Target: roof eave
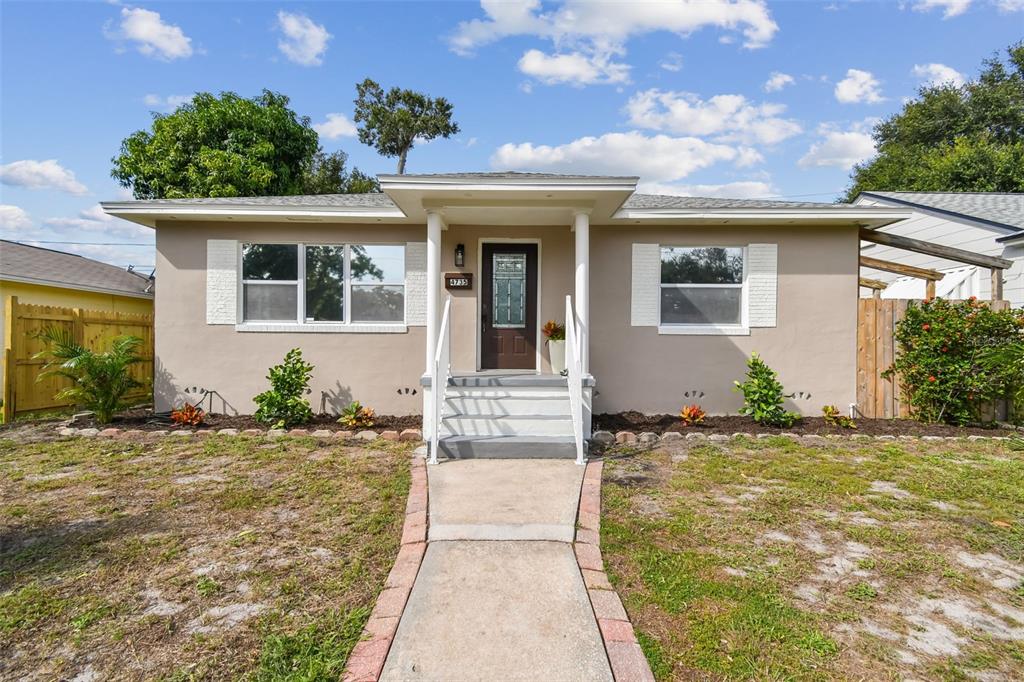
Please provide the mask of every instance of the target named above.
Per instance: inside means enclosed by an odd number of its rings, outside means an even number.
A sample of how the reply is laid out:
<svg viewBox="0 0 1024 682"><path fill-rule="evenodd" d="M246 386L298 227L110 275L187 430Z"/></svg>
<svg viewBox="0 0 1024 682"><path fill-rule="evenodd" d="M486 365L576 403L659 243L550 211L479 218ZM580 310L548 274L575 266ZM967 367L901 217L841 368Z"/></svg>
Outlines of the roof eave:
<svg viewBox="0 0 1024 682"><path fill-rule="evenodd" d="M934 213L939 215L1007 231L1017 231L1018 227L987 218L979 217L953 210L884 195L868 191L862 191L854 199L854 203L863 196L872 198L873 200L911 207L917 210Z"/></svg>
<svg viewBox="0 0 1024 682"><path fill-rule="evenodd" d="M122 296L152 300L154 297L153 293L141 291L137 292L125 290L63 282L38 278L23 277L0 273L0 280L14 282L65 289Z"/></svg>
<svg viewBox="0 0 1024 682"><path fill-rule="evenodd" d="M691 222L732 220L739 221L753 221L762 220L802 222L832 222L846 224L862 224L866 226L880 227L909 218L913 212L909 210L893 210L837 209L761 208L739 209L732 208L692 210L674 209L633 209L625 208L613 215L613 220L674 220Z"/></svg>
<svg viewBox="0 0 1024 682"><path fill-rule="evenodd" d="M399 208L361 207L347 207L343 208L324 206L245 206L220 204L171 205L142 202L101 202L101 207L109 215L154 228L158 219L168 220L189 219L279 218L297 220L308 219L312 221L337 220L354 220L403 219L407 216Z"/></svg>
<svg viewBox="0 0 1024 682"><path fill-rule="evenodd" d="M634 191L639 180L638 176L593 177L583 176L571 176L544 178L538 177L482 178L447 177L441 176L421 177L401 175L379 175L378 179L384 192L399 190L498 191L539 191L543 190L572 191Z"/></svg>

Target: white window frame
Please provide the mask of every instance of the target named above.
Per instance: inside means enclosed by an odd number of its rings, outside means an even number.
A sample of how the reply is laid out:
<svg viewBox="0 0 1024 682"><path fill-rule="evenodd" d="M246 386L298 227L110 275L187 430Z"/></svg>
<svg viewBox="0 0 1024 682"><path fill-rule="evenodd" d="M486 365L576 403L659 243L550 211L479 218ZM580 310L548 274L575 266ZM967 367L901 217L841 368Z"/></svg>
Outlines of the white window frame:
<svg viewBox="0 0 1024 682"><path fill-rule="evenodd" d="M398 333L407 331L408 295L406 280L391 282L355 283L367 286L403 286L403 308L401 320L384 322L352 322L351 289L353 284L351 274L351 246L400 246L403 250L403 261L407 245L403 243L373 242L345 243L318 242L245 241L239 242L238 259L239 285L237 319L242 321L236 325L236 331L251 332L273 332L277 331L300 332ZM343 247L343 321L310 321L306 319L306 246L313 247ZM297 246L297 280L278 280L244 279L243 255L245 245L267 244ZM297 291L296 319L292 320L247 320L244 316L244 288L246 284L295 286Z"/></svg>
<svg viewBox="0 0 1024 682"><path fill-rule="evenodd" d="M658 333L669 335L749 335L749 299L748 250L746 245L696 244L659 244L658 307ZM666 248L681 248L686 249L707 248L740 249L743 267L741 283L735 284L714 283L716 284L698 283L668 284L661 282L661 265L662 250ZM735 288L740 290L740 322L736 324L706 324L666 323L661 320L662 310L662 300L661 293L665 288L678 289L694 289L707 288L712 289Z"/></svg>

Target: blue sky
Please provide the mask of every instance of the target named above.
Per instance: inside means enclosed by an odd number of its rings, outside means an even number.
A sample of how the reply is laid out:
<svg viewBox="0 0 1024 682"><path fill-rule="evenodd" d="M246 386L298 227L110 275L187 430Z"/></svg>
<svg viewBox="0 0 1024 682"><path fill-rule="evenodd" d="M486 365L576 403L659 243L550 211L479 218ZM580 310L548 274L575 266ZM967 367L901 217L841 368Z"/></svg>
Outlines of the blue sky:
<svg viewBox="0 0 1024 682"><path fill-rule="evenodd" d="M831 201L845 188L851 163L871 155L870 125L895 111L924 81L973 78L983 59L1024 37L1024 0L907 0L903 2L761 2L757 0L701 0L697 2L524 2L146 2L1 2L0 12L0 236L74 251L120 265L152 266L152 232L101 215L96 202L128 197L110 177L110 160L126 135L149 124L151 111L167 111L195 91L233 91L249 97L266 88L289 95L294 109L317 125L325 150L345 149L355 166L372 173L394 172L395 162L358 143L351 122L354 84L365 77L450 98L462 131L455 139L435 141L412 150L407 172L520 170L637 174L645 191L698 195L780 197ZM140 246L103 246L85 242L133 243Z"/></svg>

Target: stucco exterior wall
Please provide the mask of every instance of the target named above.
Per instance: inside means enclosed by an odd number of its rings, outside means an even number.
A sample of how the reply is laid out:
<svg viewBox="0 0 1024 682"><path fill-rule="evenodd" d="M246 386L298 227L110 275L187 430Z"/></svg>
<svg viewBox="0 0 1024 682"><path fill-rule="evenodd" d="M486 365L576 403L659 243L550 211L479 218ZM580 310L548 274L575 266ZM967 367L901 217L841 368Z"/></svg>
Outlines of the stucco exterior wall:
<svg viewBox="0 0 1024 682"><path fill-rule="evenodd" d="M215 390L223 399L214 399L214 410L248 415L256 409L251 398L270 387L265 378L269 367L280 362L289 348L300 347L306 360L315 366L309 398L313 410L318 412L325 394L327 411L335 413L355 398L379 413L401 415L420 413L423 406L418 384L424 369L425 327L408 327L408 332L388 334L279 332L265 333L236 331L234 325L206 325L205 313L207 239L231 239L241 241L279 241L321 243L400 243L425 240L425 226L294 224L209 222L200 223L159 223L156 233L157 258L155 403L157 410L167 410L191 395L183 392L194 387Z"/></svg>
<svg viewBox="0 0 1024 682"><path fill-rule="evenodd" d="M836 404L842 411L855 400L858 275L858 240L856 227L733 228L688 226L684 227L594 227L591 231L591 371L597 380L594 413L634 410L646 413L676 413L684 404L699 403L711 414L735 413L742 405L742 396L732 391L733 381L744 377L746 359L756 351L778 372L787 392L802 392L810 396L788 401L788 408L809 415L819 414L823 404ZM631 247L633 243L728 246L761 243L778 243L777 327L750 329L750 336L709 336L659 335L657 327L630 327Z"/></svg>

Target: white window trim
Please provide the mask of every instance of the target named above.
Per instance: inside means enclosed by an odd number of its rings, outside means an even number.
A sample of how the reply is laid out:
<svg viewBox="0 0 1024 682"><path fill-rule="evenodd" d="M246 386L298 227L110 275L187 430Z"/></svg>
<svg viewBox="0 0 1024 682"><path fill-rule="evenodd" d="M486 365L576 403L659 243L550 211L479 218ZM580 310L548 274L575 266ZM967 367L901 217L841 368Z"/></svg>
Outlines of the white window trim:
<svg viewBox="0 0 1024 682"><path fill-rule="evenodd" d="M359 282L355 286L403 286L403 316L401 321L387 322L351 321L351 290L353 283L351 277L351 246L402 246L403 258L408 245L404 243L370 242L346 243L259 241L239 241L238 246L238 265L239 281L237 315L236 331L243 332L355 333L403 333L407 331L408 299L408 288L404 279L400 282ZM305 283L306 255L306 246L342 247L344 251L343 274L344 321L306 321ZM270 244L293 245L297 247L298 280L274 280L244 279L243 251L246 244ZM287 320L246 320L244 316L244 288L246 284L295 286L297 291L296 320Z"/></svg>
<svg viewBox="0 0 1024 682"><path fill-rule="evenodd" d="M748 252L747 246L727 245L688 245L659 244L659 269L660 265L661 248L707 248L740 249L743 265L742 282L738 284L662 284L659 270L658 299L658 335L719 335L742 336L750 335L749 318L749 297ZM704 324L662 323L661 318L661 291L665 288L675 288L679 289L690 288L737 288L741 290L740 309L740 324Z"/></svg>

